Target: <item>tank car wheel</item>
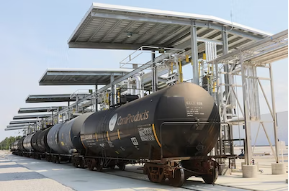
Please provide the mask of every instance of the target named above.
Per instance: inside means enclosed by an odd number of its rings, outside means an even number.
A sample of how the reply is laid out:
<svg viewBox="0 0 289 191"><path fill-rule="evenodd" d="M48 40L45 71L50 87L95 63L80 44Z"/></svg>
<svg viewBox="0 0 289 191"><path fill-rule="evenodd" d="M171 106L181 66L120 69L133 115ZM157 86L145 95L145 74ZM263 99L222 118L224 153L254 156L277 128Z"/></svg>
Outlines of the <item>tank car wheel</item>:
<svg viewBox="0 0 289 191"><path fill-rule="evenodd" d="M117 164L118 168L123 171L125 170L125 164L121 163L122 164Z"/></svg>
<svg viewBox="0 0 289 191"><path fill-rule="evenodd" d="M211 172L212 174L203 175L202 178L206 184L214 184L218 177L218 168L214 168L216 169L212 169Z"/></svg>
<svg viewBox="0 0 289 191"><path fill-rule="evenodd" d="M72 159L72 162L73 166L77 168L78 166L77 161L74 159Z"/></svg>
<svg viewBox="0 0 289 191"><path fill-rule="evenodd" d="M78 158L74 157L72 157L72 163L74 167L79 168L79 164L80 160Z"/></svg>
<svg viewBox="0 0 289 191"><path fill-rule="evenodd" d="M161 175L154 176L149 173L148 174L148 178L151 182L158 183L165 183L166 177L163 177L161 181L159 181L159 176Z"/></svg>
<svg viewBox="0 0 289 191"><path fill-rule="evenodd" d="M103 162L104 161L101 160L97 161L96 168L98 172L101 172L103 168Z"/></svg>
<svg viewBox="0 0 289 191"><path fill-rule="evenodd" d="M109 168L113 170L115 169L115 165L111 166Z"/></svg>
<svg viewBox="0 0 289 191"><path fill-rule="evenodd" d="M87 163L88 169L92 171L93 171L95 166L96 166L96 162L95 159L91 159L93 160L88 160Z"/></svg>
<svg viewBox="0 0 289 191"><path fill-rule="evenodd" d="M181 187L183 184L185 180L184 169L176 169L174 172L174 177L170 177L169 179L170 185L177 187Z"/></svg>
<svg viewBox="0 0 289 191"><path fill-rule="evenodd" d="M85 163L83 159L80 159L79 162L79 167L81 168L85 168Z"/></svg>
<svg viewBox="0 0 289 191"><path fill-rule="evenodd" d="M60 164L61 158L59 155L57 158L56 156L56 163Z"/></svg>
<svg viewBox="0 0 289 191"><path fill-rule="evenodd" d="M56 156L53 156L52 158L52 162L55 163L57 162L57 160Z"/></svg>

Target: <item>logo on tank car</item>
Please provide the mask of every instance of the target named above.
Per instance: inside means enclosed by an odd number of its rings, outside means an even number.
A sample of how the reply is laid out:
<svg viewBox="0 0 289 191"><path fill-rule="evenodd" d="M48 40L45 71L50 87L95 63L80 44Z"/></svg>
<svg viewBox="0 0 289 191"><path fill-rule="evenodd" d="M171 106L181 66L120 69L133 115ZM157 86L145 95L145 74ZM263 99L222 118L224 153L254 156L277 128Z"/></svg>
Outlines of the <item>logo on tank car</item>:
<svg viewBox="0 0 289 191"><path fill-rule="evenodd" d="M109 130L112 131L113 131L117 121L117 114L115 114L111 119L109 122Z"/></svg>
<svg viewBox="0 0 289 191"><path fill-rule="evenodd" d="M147 120L149 117L149 111L145 110L145 111L141 113L140 112L136 112L138 113L134 115L130 114L129 114L125 117L118 116L120 117L117 120L117 125L124 125L135 122Z"/></svg>

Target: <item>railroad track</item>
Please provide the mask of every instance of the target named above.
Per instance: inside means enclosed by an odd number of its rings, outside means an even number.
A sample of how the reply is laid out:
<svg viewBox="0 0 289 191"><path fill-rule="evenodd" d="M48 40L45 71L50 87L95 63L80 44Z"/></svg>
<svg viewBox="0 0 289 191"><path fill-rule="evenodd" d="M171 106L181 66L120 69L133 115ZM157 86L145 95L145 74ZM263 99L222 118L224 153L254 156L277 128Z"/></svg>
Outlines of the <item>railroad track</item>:
<svg viewBox="0 0 289 191"><path fill-rule="evenodd" d="M212 185L203 183L203 181L200 177L200 180L196 180L191 178L188 180L187 180L181 188L188 190L204 191L208 191L212 190L217 191L243 191L246 189L243 189L231 187L219 185L218 184ZM106 169L102 172L104 173L122 177L124 177L139 180L150 182L146 175L141 172L141 170L137 170L134 166L128 166L125 171L116 170ZM167 182L163 185L168 185L168 182Z"/></svg>
<svg viewBox="0 0 289 191"><path fill-rule="evenodd" d="M191 179L187 180L181 188L188 190L205 191L212 191L210 190L219 191L244 191L244 189L240 189L231 187L224 186L216 184L215 185L205 184L204 184L202 179L198 180L190 178ZM142 166L137 165L128 165L125 171L118 170L117 167L115 170L109 169L103 169L103 173L121 177L123 177L138 180L149 182L150 182L147 176L148 175L143 174L141 170L137 169ZM16 161L20 158L13 156L7 157L4 156L5 159L11 160L17 163L20 161ZM61 165L63 165L70 168L76 168L70 163L62 163ZM41 162L45 162L49 163L50 162L44 161L46 160L41 160ZM168 181L163 185L168 185ZM25 158L23 159L28 159L29 161L29 158ZM84 169L82 170L87 170L88 172L88 169ZM59 164L54 165L59 166ZM100 172L96 172L94 173L98 173ZM153 183L151 184L155 184L157 183ZM52 164L54 164L55 163L50 163ZM34 160L36 159L31 159Z"/></svg>

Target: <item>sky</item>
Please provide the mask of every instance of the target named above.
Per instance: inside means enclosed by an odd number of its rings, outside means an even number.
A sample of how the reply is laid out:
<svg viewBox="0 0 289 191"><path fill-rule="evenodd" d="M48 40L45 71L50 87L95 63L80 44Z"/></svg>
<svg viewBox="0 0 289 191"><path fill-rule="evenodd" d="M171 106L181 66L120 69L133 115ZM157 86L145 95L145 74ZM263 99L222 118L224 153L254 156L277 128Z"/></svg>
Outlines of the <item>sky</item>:
<svg viewBox="0 0 289 191"><path fill-rule="evenodd" d="M58 1L54 0L46 1L31 0L23 1L18 0L10 1L2 1L0 8L0 92L1 107L0 114L0 140L11 135L18 135L19 131L3 131L15 115L20 107L25 107L59 105L64 105L59 103L51 104L26 104L25 100L29 94L41 94L72 93L79 89L87 89L92 88L89 86L39 86L38 83L47 68L118 68L121 60L127 56L132 51L110 50L69 49L67 42L68 39L87 11L94 1L88 0L64 0ZM280 32L288 28L288 4L287 0L265 0L261 1L243 0L222 0L218 1L212 0L195 1L189 0L170 1L158 0L135 1L125 0L120 1L114 0L100 0L94 2L119 5L165 10L214 16L235 22L273 34ZM273 70L276 100L276 111L288 111L288 58L273 64L274 70ZM261 113L267 113L264 109ZM185 77L190 74L185 73Z"/></svg>

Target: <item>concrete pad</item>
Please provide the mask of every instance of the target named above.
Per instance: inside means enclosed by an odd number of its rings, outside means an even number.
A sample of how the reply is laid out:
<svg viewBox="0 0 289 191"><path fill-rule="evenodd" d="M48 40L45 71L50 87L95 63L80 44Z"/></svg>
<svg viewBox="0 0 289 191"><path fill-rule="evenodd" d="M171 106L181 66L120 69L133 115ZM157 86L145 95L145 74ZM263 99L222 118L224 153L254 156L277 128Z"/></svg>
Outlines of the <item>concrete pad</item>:
<svg viewBox="0 0 289 191"><path fill-rule="evenodd" d="M220 164L219 169L219 175L222 175L220 176L225 175L230 175L231 174L231 170L228 165L224 164Z"/></svg>
<svg viewBox="0 0 289 191"><path fill-rule="evenodd" d="M125 171L106 169L102 173L85 169L75 168L70 164L64 163L60 164L50 163L43 160L38 160L16 156L7 153L4 157L12 161L11 165L20 164L24 167L5 168L0 170L6 170L10 172L14 172L18 169L22 169L23 172L37 172L45 177L45 178L25 180L16 180L17 184L21 181L25 184L34 184L34 181L44 181L43 185L45 185L46 178L50 180L52 179L60 183L60 189L56 186L53 190L61 190L61 186L65 185L75 190L90 191L97 190L129 191L142 191L146 190L161 191L167 191L174 190L178 191L189 190L199 190L206 191L210 190L221 191L241 191L248 190L271 191L273 190L278 191L288 190L288 184L284 181L289 178L287 174L279 175L272 175L271 168L271 164L275 160L273 156L265 156L260 158L254 157L259 163L260 168L264 172L258 174L258 178L243 178L242 173L239 169L241 169L241 162L245 161L241 159L236 160L237 169L231 175L220 176L214 185L204 184L201 178L197 177L192 177L188 180L187 180L182 188L177 188L165 185L152 183L148 180L147 176L141 173L141 170L136 170L141 166L137 165L128 165ZM37 184L37 188L41 188L42 185ZM1 182L0 183L0 190L2 191ZM32 177L35 175L27 173ZM30 188L30 190L36 190L38 189ZM287 156L283 158L287 161ZM24 189L18 188L18 190L26 190Z"/></svg>
<svg viewBox="0 0 289 191"><path fill-rule="evenodd" d="M53 190L66 191L74 191L70 188L62 185L56 181L48 178L38 173L28 169L25 167L14 162L7 160L1 160L0 163L0 190L3 191L32 191L30 190L37 191L49 191ZM0 151L2 155L1 154L1 158L3 158L3 150L2 152Z"/></svg>
<svg viewBox="0 0 289 191"><path fill-rule="evenodd" d="M259 163L257 162L256 161L254 165L258 166L257 167L257 171L259 171ZM241 169L243 169L243 165L247 164L245 162L241 162Z"/></svg>
<svg viewBox="0 0 289 191"><path fill-rule="evenodd" d="M275 175L285 174L285 164L281 163L272 163L272 174Z"/></svg>
<svg viewBox="0 0 289 191"><path fill-rule="evenodd" d="M242 171L243 175L243 178L256 178L257 176L257 166L255 165L243 165Z"/></svg>

